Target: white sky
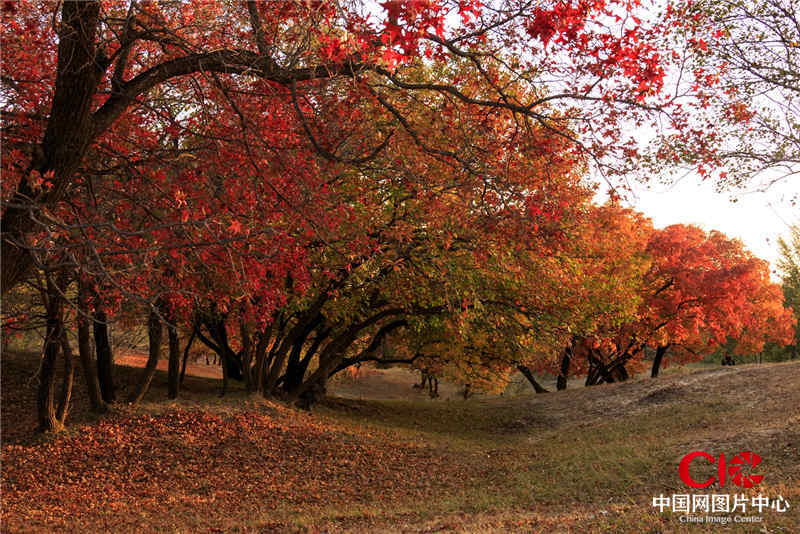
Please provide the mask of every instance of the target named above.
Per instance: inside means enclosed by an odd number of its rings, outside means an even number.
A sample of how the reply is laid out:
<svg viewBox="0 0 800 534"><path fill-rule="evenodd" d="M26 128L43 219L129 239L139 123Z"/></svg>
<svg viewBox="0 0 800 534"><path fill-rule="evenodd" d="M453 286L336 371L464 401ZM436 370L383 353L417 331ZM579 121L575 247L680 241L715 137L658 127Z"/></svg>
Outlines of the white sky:
<svg viewBox="0 0 800 534"><path fill-rule="evenodd" d="M747 248L760 258L770 261L775 280L775 261L778 256L778 237L787 236L790 224L800 224L800 178L790 177L770 187L766 192L746 191L716 192L711 181L701 181L697 176L689 175L672 186L657 184L647 185L632 183L633 195L628 194L627 203L653 220L655 226L659 228L678 223L698 225L707 231L715 228L728 236L741 239ZM792 207L792 199L799 203Z"/></svg>

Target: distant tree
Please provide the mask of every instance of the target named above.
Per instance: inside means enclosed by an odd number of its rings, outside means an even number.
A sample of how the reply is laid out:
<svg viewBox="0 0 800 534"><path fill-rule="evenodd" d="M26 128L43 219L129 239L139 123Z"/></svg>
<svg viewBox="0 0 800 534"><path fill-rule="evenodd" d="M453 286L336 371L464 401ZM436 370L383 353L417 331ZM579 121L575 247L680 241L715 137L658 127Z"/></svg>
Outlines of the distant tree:
<svg viewBox="0 0 800 534"><path fill-rule="evenodd" d="M791 342L795 322L790 312L783 307L783 296L778 285L771 282L767 263L753 256L740 242L715 231L708 233L694 226L674 225L654 232L647 245L647 252L651 259L650 267L643 277L638 307L634 321L608 325L589 336L579 336L572 342L571 353L588 359L587 385L624 380L629 376L628 366L642 363L646 346L656 350L651 375L656 377L667 353L672 362L683 362L702 359L703 354L712 352L732 338L736 340L731 350L736 354L759 353L769 340L784 345Z"/></svg>
<svg viewBox="0 0 800 534"><path fill-rule="evenodd" d="M794 343L790 348L790 357L793 359L800 356L800 225L796 224L790 228L788 237L779 239L779 246L780 256L778 260L778 267L782 275L782 287L786 306L792 310L798 322L795 326L795 338Z"/></svg>

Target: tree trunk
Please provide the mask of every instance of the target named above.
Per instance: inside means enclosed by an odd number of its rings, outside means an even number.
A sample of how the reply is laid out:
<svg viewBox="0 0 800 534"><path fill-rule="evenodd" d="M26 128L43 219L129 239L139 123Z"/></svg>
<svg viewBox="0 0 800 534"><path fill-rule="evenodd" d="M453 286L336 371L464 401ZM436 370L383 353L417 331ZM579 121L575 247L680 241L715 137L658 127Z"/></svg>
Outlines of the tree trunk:
<svg viewBox="0 0 800 534"><path fill-rule="evenodd" d="M438 390L438 379L435 375L431 374L429 378L429 397L433 399L439 397Z"/></svg>
<svg viewBox="0 0 800 534"><path fill-rule="evenodd" d="M109 332L107 316L102 306L98 303L96 307L95 317L93 326L96 351L97 355L97 367L99 384L103 400L107 403L112 403L116 400L115 387L113 379L113 370L114 364L112 351L109 338Z"/></svg>
<svg viewBox="0 0 800 534"><path fill-rule="evenodd" d="M87 301L87 293L85 284L79 280L77 325L78 333L78 351L83 373L87 386L91 410L96 413L104 413L107 409L107 405L103 399L98 380L97 371L92 355L89 325L89 321Z"/></svg>
<svg viewBox="0 0 800 534"><path fill-rule="evenodd" d="M302 383L303 376L300 374L299 369L303 345L308 336L308 332L306 332L293 343L289 356L286 363L286 369L284 373L282 386L283 390L290 394Z"/></svg>
<svg viewBox="0 0 800 534"><path fill-rule="evenodd" d="M301 359L300 356L303 346L310 332L306 333L297 347L298 351L295 358L294 350L288 362L283 386L285 391L292 397L295 391L302 383L307 371L312 358L317 352L323 342L327 339L331 331L331 328L326 329L322 328L319 332Z"/></svg>
<svg viewBox="0 0 800 534"><path fill-rule="evenodd" d="M100 2L96 0L62 3L58 40L58 63L52 103L42 144L35 147L30 170L37 170L43 175L49 171L54 171L52 188L48 192L35 193L24 177L3 214L0 223L3 253L3 268L0 272L1 290L4 295L29 275L34 263L30 250L26 245L28 234L41 229L31 216L38 207L52 205L63 197L89 145L96 135L90 116L97 84L106 66L97 63L97 44L96 35L99 23Z"/></svg>
<svg viewBox="0 0 800 534"><path fill-rule="evenodd" d="M272 331L275 320L259 334L259 340L256 346L255 353L255 368L253 372L255 381L255 391L262 391L264 380L264 373L267 356L267 352L269 348L271 339Z"/></svg>
<svg viewBox="0 0 800 534"><path fill-rule="evenodd" d="M273 390L269 388L269 379L271 372L271 370L279 350L282 345L281 336L283 329L280 329L272 343L268 353L262 366L263 367L263 371L261 379L262 381L262 394L265 398L269 398L272 394Z"/></svg>
<svg viewBox="0 0 800 534"><path fill-rule="evenodd" d="M273 394L284 366L287 356L292 345L291 339L293 333L296 333L296 329L292 329L287 336L279 343L276 340L277 350L272 356L269 369L264 380L264 395L269 396Z"/></svg>
<svg viewBox="0 0 800 534"><path fill-rule="evenodd" d="M152 379L156 371L157 363L160 358L161 345L162 341L162 325L158 316L155 311L151 311L149 316L148 325L149 347L149 356L145 367L142 371L136 388L129 397L128 401L132 403L138 403L144 396L149 388Z"/></svg>
<svg viewBox="0 0 800 534"><path fill-rule="evenodd" d="M281 374L291 347L295 341L297 339L310 328L313 329L321 318L320 311L323 305L327 299L327 295L323 294L319 295L311 306L298 320L297 324L289 330L287 334L280 343L276 340L273 350L275 350L274 355L270 350L271 356L271 360L269 369L264 382L264 397L269 396L273 394Z"/></svg>
<svg viewBox="0 0 800 534"><path fill-rule="evenodd" d="M628 380L629 376L624 361L617 363L610 369L610 373L614 378L615 382L620 382Z"/></svg>
<svg viewBox="0 0 800 534"><path fill-rule="evenodd" d="M61 424L64 425L68 414L72 392L74 373L74 363L73 354L67 337L67 333L62 320L62 325L60 338L61 350L64 362L64 372L62 384L62 388L56 415Z"/></svg>
<svg viewBox="0 0 800 534"><path fill-rule="evenodd" d="M609 383L613 383L617 381L615 378L615 372L619 362L615 360L607 364L595 356L591 354L589 356L590 365L589 372L587 375L586 386L597 385L603 382ZM627 374L625 371L625 375L627 379ZM622 370L624 373L624 365Z"/></svg>
<svg viewBox="0 0 800 534"><path fill-rule="evenodd" d="M194 327L192 331L191 335L185 347L183 356L183 360L181 368L179 383L182 384L184 380L187 366L188 359L192 345L196 337L197 331Z"/></svg>
<svg viewBox="0 0 800 534"><path fill-rule="evenodd" d="M520 372L526 377L533 387L537 394L548 393L549 391L540 385L536 380L529 368L526 366L519 364L517 367Z"/></svg>
<svg viewBox="0 0 800 534"><path fill-rule="evenodd" d="M227 391L228 382L229 374L229 370L226 351L223 350L222 354L220 354L222 371L222 389L220 397L224 397Z"/></svg>
<svg viewBox="0 0 800 534"><path fill-rule="evenodd" d="M656 352L653 363L651 373L651 378L656 378L659 374L660 369L663 358L666 353L668 349L668 345L666 346L661 346L657 347Z"/></svg>
<svg viewBox="0 0 800 534"><path fill-rule="evenodd" d="M39 425L39 431L44 432L52 431L56 432L63 429L63 425L59 420L54 400L56 361L61 348L61 335L63 327L62 321L63 305L61 295L48 273L47 278L46 327L46 336L43 349L43 356L40 369L39 384L37 395L37 409Z"/></svg>
<svg viewBox="0 0 800 534"><path fill-rule="evenodd" d="M173 399L177 398L179 389L179 382L181 357L180 350L179 339L177 329L172 323L167 328L168 332L169 348L168 377L168 398Z"/></svg>
<svg viewBox="0 0 800 534"><path fill-rule="evenodd" d="M427 380L427 376L425 371L424 370L420 370L421 376L421 381L419 384L415 384L414 383L413 388L418 389L424 389L426 385Z"/></svg>
<svg viewBox="0 0 800 534"><path fill-rule="evenodd" d="M252 368L253 351L252 334L251 330L246 322L245 318L240 318L240 325L241 353L242 370L246 391L250 393L253 389Z"/></svg>
<svg viewBox="0 0 800 534"><path fill-rule="evenodd" d="M560 372L557 378L557 390L565 390L567 387L567 379L570 365L571 361L572 349L568 346L564 351L561 363Z"/></svg>

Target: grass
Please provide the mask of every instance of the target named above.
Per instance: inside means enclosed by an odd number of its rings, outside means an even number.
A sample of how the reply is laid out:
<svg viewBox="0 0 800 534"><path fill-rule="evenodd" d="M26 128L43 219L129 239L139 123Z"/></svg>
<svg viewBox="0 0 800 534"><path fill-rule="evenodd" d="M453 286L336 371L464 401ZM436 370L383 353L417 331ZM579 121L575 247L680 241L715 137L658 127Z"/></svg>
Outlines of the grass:
<svg viewBox="0 0 800 534"><path fill-rule="evenodd" d="M192 376L178 401L165 401L165 377L159 373L143 405L119 408L98 422L86 413L85 392L78 390L74 424L65 435L36 438L32 435L32 356L12 353L3 359L3 532L102 531L127 532L572 532L579 533L764 532L787 533L800 531L800 415L800 362L674 371L656 379L537 395L454 399L432 401L410 388L416 377L395 369L336 386L349 398L335 396L309 414L237 390L220 400L216 381ZM680 493L733 493L740 488L689 490L679 479L676 466L683 454L698 449L730 457L742 450L754 450L765 460L759 469L766 479L757 489L764 495L785 497L792 505L788 513L763 512L764 523L715 525L681 523L677 515L657 512L650 504L654 495ZM120 368L118 375L122 384L133 381L136 369ZM366 400L366 392L385 391L384 400Z"/></svg>

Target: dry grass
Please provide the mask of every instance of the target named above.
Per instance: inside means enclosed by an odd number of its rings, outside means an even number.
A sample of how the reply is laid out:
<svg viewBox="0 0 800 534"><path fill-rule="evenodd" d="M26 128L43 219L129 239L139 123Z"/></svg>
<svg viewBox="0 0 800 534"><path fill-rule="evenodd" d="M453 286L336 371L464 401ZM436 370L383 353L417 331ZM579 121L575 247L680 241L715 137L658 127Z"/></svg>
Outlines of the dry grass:
<svg viewBox="0 0 800 534"><path fill-rule="evenodd" d="M66 436L33 438L31 356L12 355L3 359L3 532L478 532L651 532L800 532L800 362L671 373L660 378L539 395L431 401L410 388L416 377L395 369L336 385L348 398L334 397L310 415L236 390L221 400L215 381L192 376L178 401L164 401L164 376L158 375L145 403L138 407L117 409L98 424L85 411L85 394L78 390L74 424ZM765 458L759 469L766 477L759 490L767 496L783 495L793 505L788 513L763 512L764 524L732 526L681 524L676 516L656 513L650 504L654 495L686 492L677 475L677 462L686 452L698 449L728 456L750 448ZM144 480L132 482L125 478L135 472L128 454L137 457L137 464L158 464ZM60 487L69 499L30 480L76 481ZM94 456L82 447L89 438L110 448ZM112 498L105 499L103 476L118 486ZM136 370L121 368L120 383L132 381ZM364 400L377 391L384 400Z"/></svg>

